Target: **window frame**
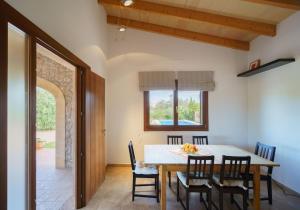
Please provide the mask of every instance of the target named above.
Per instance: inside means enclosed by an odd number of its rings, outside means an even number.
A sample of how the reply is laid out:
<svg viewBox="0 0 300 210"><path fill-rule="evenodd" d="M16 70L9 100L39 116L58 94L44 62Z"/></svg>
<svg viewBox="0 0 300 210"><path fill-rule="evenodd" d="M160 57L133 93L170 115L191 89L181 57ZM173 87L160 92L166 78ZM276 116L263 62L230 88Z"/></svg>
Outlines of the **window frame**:
<svg viewBox="0 0 300 210"><path fill-rule="evenodd" d="M199 99L202 101L202 107L203 111L202 116L203 124L201 125L178 125L178 115L177 111L178 103L178 90L178 83L176 79L175 84L176 82L176 87L174 91L174 97L173 101L174 105L173 109L174 119L174 125L151 125L150 122L150 112L149 95L149 91L144 91L144 131L208 131L209 129L208 107L208 91L204 91L200 94L199 98L202 94L202 98Z"/></svg>

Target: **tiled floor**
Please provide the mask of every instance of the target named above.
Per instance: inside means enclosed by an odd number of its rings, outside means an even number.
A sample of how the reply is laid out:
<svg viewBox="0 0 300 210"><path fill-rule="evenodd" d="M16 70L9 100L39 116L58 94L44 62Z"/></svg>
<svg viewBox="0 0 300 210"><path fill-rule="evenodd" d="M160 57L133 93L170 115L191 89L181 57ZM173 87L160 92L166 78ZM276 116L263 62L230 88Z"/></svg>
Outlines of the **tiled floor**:
<svg viewBox="0 0 300 210"><path fill-rule="evenodd" d="M136 202L131 202L131 172L130 168L112 167L111 169L110 166L107 170L106 179L103 185L99 189L95 195L85 208L82 209L87 210L153 210L159 210L160 208L155 199L147 198L136 198ZM276 186L278 185L274 185L274 191L273 189L274 196L273 205L269 205L268 202L264 201L261 202L261 210L300 210L300 198L293 197L289 196L285 196L281 190ZM175 192L176 187L174 182L171 191L167 186L167 202L168 210L181 210L183 209L180 204L176 201ZM205 209L203 205L199 203L199 195L196 195L191 198L191 209ZM231 205L229 201L229 196L225 198L224 205L226 210L233 210L237 209L236 207ZM213 198L217 204L217 192L213 192ZM264 184L262 184L261 193L267 192ZM252 209L251 205L248 209Z"/></svg>
<svg viewBox="0 0 300 210"><path fill-rule="evenodd" d="M72 169L55 169L55 149L42 149L37 151L37 170L36 168L37 176L37 210L60 210L65 203L71 199L72 201L73 191L73 185L74 187L73 180Z"/></svg>

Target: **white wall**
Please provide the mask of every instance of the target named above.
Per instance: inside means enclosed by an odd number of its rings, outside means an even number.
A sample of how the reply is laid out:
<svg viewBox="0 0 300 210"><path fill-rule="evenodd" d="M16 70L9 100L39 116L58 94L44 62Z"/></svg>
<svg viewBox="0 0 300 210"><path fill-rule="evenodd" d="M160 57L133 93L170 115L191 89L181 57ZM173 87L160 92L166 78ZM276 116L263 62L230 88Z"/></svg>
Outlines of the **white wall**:
<svg viewBox="0 0 300 210"><path fill-rule="evenodd" d="M93 71L104 77L106 76L106 57L105 55L107 50L106 39L106 34L107 30L106 25L106 14L102 6L98 5L97 0L4 0L7 2L38 26L76 55L89 65L90 65Z"/></svg>
<svg viewBox="0 0 300 210"><path fill-rule="evenodd" d="M26 156L26 146L27 148L26 135L27 116L26 114L27 100L26 94L27 90L25 82L26 63L26 59L24 55L24 52L26 48L26 38L24 34L12 27L9 27L8 32L8 67L9 71L7 76L8 82L7 86L8 90L8 98L7 103L8 107L7 112L7 186L7 204L9 210L16 209L25 209L26 203Z"/></svg>
<svg viewBox="0 0 300 210"><path fill-rule="evenodd" d="M108 74L107 110L109 118L107 124L108 163L129 163L129 158L127 146L129 139L133 139L135 146L138 160L143 158L143 144L156 144L160 143L165 144L167 134L173 134L177 132L144 132L143 129L143 93L138 90L138 71L165 70L210 70L215 71L216 90L209 93L209 108L210 132L201 132L201 134L209 134L209 140L211 144L233 144L247 147L247 83L236 77L237 72L246 68L247 58L247 53L240 51L197 42L189 41L171 37L129 29L124 34L117 31L115 26L109 26L109 56L107 64L109 75ZM191 134L200 134L200 132L178 132L184 135L185 140L191 141Z"/></svg>
<svg viewBox="0 0 300 210"><path fill-rule="evenodd" d="M248 81L248 137L249 145L252 149L258 140L265 143L277 146L275 161L281 164L280 168L274 170L274 178L281 183L300 193L300 183L299 179L300 175L300 146L299 142L300 138L300 72L300 43L299 39L300 35L300 11L281 23L278 27L278 34L275 38L259 37L251 43L251 50L249 54L249 62L258 58L264 63L271 61L278 58L292 57L296 57L296 62L249 78Z"/></svg>

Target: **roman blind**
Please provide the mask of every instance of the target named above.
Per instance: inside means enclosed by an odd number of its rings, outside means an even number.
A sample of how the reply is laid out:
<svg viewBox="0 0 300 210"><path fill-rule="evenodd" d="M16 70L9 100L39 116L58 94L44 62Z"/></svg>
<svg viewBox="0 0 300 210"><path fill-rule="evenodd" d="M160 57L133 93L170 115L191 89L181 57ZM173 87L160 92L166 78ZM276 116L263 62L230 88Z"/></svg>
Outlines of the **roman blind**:
<svg viewBox="0 0 300 210"><path fill-rule="evenodd" d="M154 71L152 72L139 72L139 85L140 91L159 90L175 90L175 88L176 72L172 71Z"/></svg>
<svg viewBox="0 0 300 210"><path fill-rule="evenodd" d="M212 71L178 71L177 74L178 86L178 90L196 90L209 91L213 91L215 87L214 76L214 72Z"/></svg>

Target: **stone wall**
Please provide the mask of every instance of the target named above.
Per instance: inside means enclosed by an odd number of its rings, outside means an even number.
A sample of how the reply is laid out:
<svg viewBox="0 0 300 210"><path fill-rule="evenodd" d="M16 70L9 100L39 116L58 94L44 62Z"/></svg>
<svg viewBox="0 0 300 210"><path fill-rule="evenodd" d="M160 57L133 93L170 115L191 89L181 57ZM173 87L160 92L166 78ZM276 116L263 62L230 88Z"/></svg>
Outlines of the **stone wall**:
<svg viewBox="0 0 300 210"><path fill-rule="evenodd" d="M73 151L75 139L75 128L76 124L75 119L75 113L76 109L75 104L76 100L75 77L75 71L70 69L48 57L40 53L37 53L37 76L50 82L56 85L62 92L64 96L65 100L65 165L67 168L71 168L73 164Z"/></svg>

